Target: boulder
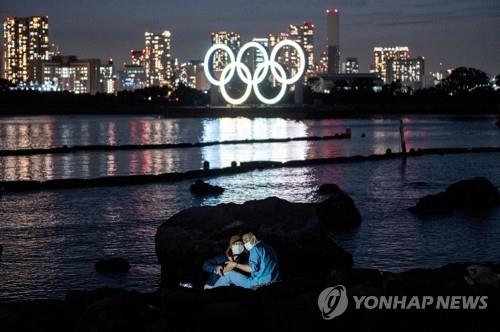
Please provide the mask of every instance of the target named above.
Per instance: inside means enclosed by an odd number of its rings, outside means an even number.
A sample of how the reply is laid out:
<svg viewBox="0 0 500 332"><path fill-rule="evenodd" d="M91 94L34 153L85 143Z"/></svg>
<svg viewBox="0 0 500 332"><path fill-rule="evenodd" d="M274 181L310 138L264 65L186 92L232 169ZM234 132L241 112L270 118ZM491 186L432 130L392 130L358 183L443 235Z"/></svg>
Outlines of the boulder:
<svg viewBox="0 0 500 332"><path fill-rule="evenodd" d="M500 272L500 264L480 263L456 263L433 269L416 269L398 273L384 272L373 269L353 268L338 268L326 277L310 272L309 277L288 279L254 290L232 287L223 287L209 290L182 288L165 288L153 293L140 293L123 289L102 288L94 290L68 291L65 300L38 300L13 303L0 301L0 331L111 331L205 331L212 327L225 329L236 326L238 331L255 331L256 327L265 326L267 330L301 331L308 330L400 331L413 330L429 330L429 322L432 322L432 330L453 330L496 331L500 309L500 287L492 283L494 274ZM487 296L487 308L479 310L434 310L431 306L423 310L378 310L357 309L352 296L391 296L404 296L408 299L412 296L459 296ZM347 309L342 315L330 320L324 320L318 307L318 296L326 288L341 284L346 287L349 298ZM464 280L464 272L476 280L471 287Z"/></svg>
<svg viewBox="0 0 500 332"><path fill-rule="evenodd" d="M317 275L325 274L333 268L353 266L352 256L333 242L327 229L317 214L318 203L293 203L274 197L261 200L248 201L243 204L228 203L215 206L194 207L182 211L173 216L158 228L155 239L156 250L161 266L162 286L177 286L180 281L188 281L198 285L203 284L207 276L200 270L203 261L215 255L223 253L227 246L229 237L248 228L255 230L259 238L271 245L277 252L283 277L290 278L310 275L312 270ZM326 213L326 208L321 212Z"/></svg>
<svg viewBox="0 0 500 332"><path fill-rule="evenodd" d="M318 193L324 195L338 194L341 190L339 186L333 183L327 183L320 185L320 187L318 189Z"/></svg>
<svg viewBox="0 0 500 332"><path fill-rule="evenodd" d="M361 215L350 196L344 192L334 184L329 184L327 188L324 185L319 188L324 190L322 191L329 193L331 197L320 203L316 204L316 212L320 221L331 231L343 231L351 229L358 226L362 220Z"/></svg>
<svg viewBox="0 0 500 332"><path fill-rule="evenodd" d="M448 214L453 211L453 207L451 202L445 191L437 194L424 196L418 202L416 206L410 208L409 210L414 213L423 215L444 214Z"/></svg>
<svg viewBox="0 0 500 332"><path fill-rule="evenodd" d="M478 209L498 206L500 203L500 194L497 188L487 179L483 177L477 177L472 179L459 181L447 187L446 194L455 208L461 208Z"/></svg>
<svg viewBox="0 0 500 332"><path fill-rule="evenodd" d="M190 186L190 191L194 194L198 196L204 196L219 195L223 193L224 192L224 188L217 186L211 185L201 180L196 180L195 183Z"/></svg>
<svg viewBox="0 0 500 332"><path fill-rule="evenodd" d="M466 282L471 286L476 285L491 286L498 287L500 280L500 275L493 271L490 267L476 264L472 264L467 267L467 274L465 277Z"/></svg>
<svg viewBox="0 0 500 332"><path fill-rule="evenodd" d="M419 200L417 204L409 210L417 214L426 215L451 213L452 211L464 209L471 210L476 210L498 206L500 203L500 194L497 188L487 179L483 177L477 177L472 179L459 181L447 187L445 191L437 194L425 196Z"/></svg>
<svg viewBox="0 0 500 332"><path fill-rule="evenodd" d="M128 271L130 269L130 265L129 262L125 259L120 257L116 257L114 258L106 259L97 261L95 264L95 270L99 272L119 273L123 273Z"/></svg>
<svg viewBox="0 0 500 332"><path fill-rule="evenodd" d="M341 269L336 269L331 272L327 280L331 285L335 285L339 284L343 285L348 288L353 286L362 285L368 287L382 288L382 275L380 271L376 269L362 268L339 268Z"/></svg>
<svg viewBox="0 0 500 332"><path fill-rule="evenodd" d="M2 332L13 331L26 331L30 332L41 331L62 332L71 330L74 323L74 315L69 309L67 304L61 300L54 300L45 299L41 300L31 300L22 302L18 301L9 303L0 300L0 329Z"/></svg>
<svg viewBox="0 0 500 332"><path fill-rule="evenodd" d="M90 304L81 311L75 325L75 331L144 331L148 330L148 326L159 320L161 316L160 310L150 305L144 295L140 293L132 291L124 291L99 299Z"/></svg>

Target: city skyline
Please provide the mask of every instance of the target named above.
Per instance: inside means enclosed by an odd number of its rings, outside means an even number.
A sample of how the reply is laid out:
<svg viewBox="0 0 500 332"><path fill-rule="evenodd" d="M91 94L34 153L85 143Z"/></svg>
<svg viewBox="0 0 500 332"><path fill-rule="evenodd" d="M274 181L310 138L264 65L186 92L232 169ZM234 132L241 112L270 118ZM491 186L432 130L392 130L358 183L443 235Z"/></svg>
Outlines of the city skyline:
<svg viewBox="0 0 500 332"><path fill-rule="evenodd" d="M361 71L367 72L372 62L372 51L375 46L409 45L412 54L426 56L426 71L438 70L440 62L446 67L470 66L481 69L492 75L500 73L500 44L497 37L500 29L495 22L500 15L500 4L493 4L488 1L478 1L474 4L469 4L464 1L438 1L416 0L405 6L408 10L405 15L402 6L392 6L394 0L370 1L313 1L307 6L296 1L274 1L270 4L260 1L249 4L237 1L220 1L216 4L205 4L199 1L161 3L157 1L149 1L146 7L126 2L100 4L96 1L89 1L84 5L75 3L62 6L53 0L40 3L29 0L16 2L7 0L0 7L0 16L12 16L46 15L50 17L50 41L57 43L63 54L88 58L115 59L115 63L129 62L129 51L143 46L144 31L172 31L172 57L185 61L201 58L210 45L210 32L223 30L239 32L243 42L284 30L291 24L300 24L309 20L316 25L315 48L315 62L326 47L326 24L324 16L326 8L338 8L341 13L340 29L341 59L348 57L358 57Z"/></svg>

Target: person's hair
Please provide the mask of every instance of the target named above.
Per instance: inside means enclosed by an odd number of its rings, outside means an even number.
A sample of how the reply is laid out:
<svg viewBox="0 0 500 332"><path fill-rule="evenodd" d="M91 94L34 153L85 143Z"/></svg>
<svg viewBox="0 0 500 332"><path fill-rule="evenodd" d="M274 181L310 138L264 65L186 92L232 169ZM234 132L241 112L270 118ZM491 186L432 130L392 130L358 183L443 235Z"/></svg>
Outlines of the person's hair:
<svg viewBox="0 0 500 332"><path fill-rule="evenodd" d="M242 231L241 234L242 237L247 234L251 234L255 236L257 239L258 237L257 232L253 229L246 229Z"/></svg>
<svg viewBox="0 0 500 332"><path fill-rule="evenodd" d="M232 250L231 248L234 243L238 242L242 242L242 235L238 234L235 234L230 237L228 249L227 247L226 252L226 256L232 256Z"/></svg>

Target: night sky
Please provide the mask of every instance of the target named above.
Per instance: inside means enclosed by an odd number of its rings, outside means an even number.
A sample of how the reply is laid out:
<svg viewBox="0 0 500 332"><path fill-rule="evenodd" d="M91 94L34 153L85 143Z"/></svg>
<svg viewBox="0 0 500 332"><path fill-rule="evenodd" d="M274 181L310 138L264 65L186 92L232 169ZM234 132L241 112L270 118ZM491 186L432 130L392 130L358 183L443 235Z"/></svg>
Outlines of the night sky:
<svg viewBox="0 0 500 332"><path fill-rule="evenodd" d="M422 55L426 57L428 71L437 69L440 61L445 67L470 66L484 70L490 74L500 74L500 0L339 0L335 1L311 0L148 0L141 1L123 0L89 0L85 1L35 0L1 0L0 5L0 16L49 15L50 40L58 44L63 54L73 54L83 57L114 58L116 63L128 62L130 49L144 47L143 35L145 30L158 31L168 29L173 32L173 55L181 60L202 59L210 43L210 32L220 30L240 31L243 41L256 37L265 37L268 33L286 31L289 24L299 24L307 20L316 24L315 55L319 54L325 47L325 8L339 8L341 15L341 54L343 59L348 56L359 57L362 71L367 71L371 62L372 46L399 45L409 46L413 56Z"/></svg>

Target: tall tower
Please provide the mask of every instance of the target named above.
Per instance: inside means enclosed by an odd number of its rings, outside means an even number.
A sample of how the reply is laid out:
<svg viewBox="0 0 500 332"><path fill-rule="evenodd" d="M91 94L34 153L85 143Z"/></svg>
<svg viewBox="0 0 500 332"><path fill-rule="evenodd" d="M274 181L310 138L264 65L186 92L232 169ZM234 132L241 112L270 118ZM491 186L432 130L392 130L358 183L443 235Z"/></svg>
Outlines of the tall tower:
<svg viewBox="0 0 500 332"><path fill-rule="evenodd" d="M171 31L166 30L160 34L155 34L151 32L145 32L145 41L144 58L147 81L147 86L161 86L171 84L173 79L173 63L171 53Z"/></svg>
<svg viewBox="0 0 500 332"><path fill-rule="evenodd" d="M338 9L326 9L327 31L327 42L328 64L328 74L336 74L340 72L340 48L339 25L339 13Z"/></svg>
<svg viewBox="0 0 500 332"><path fill-rule="evenodd" d="M37 72L34 68L33 63L36 60L49 60L48 16L32 16L30 17L8 17L3 24L3 58L4 66L3 70L5 78L15 84L23 83L27 83L31 81L38 81Z"/></svg>

